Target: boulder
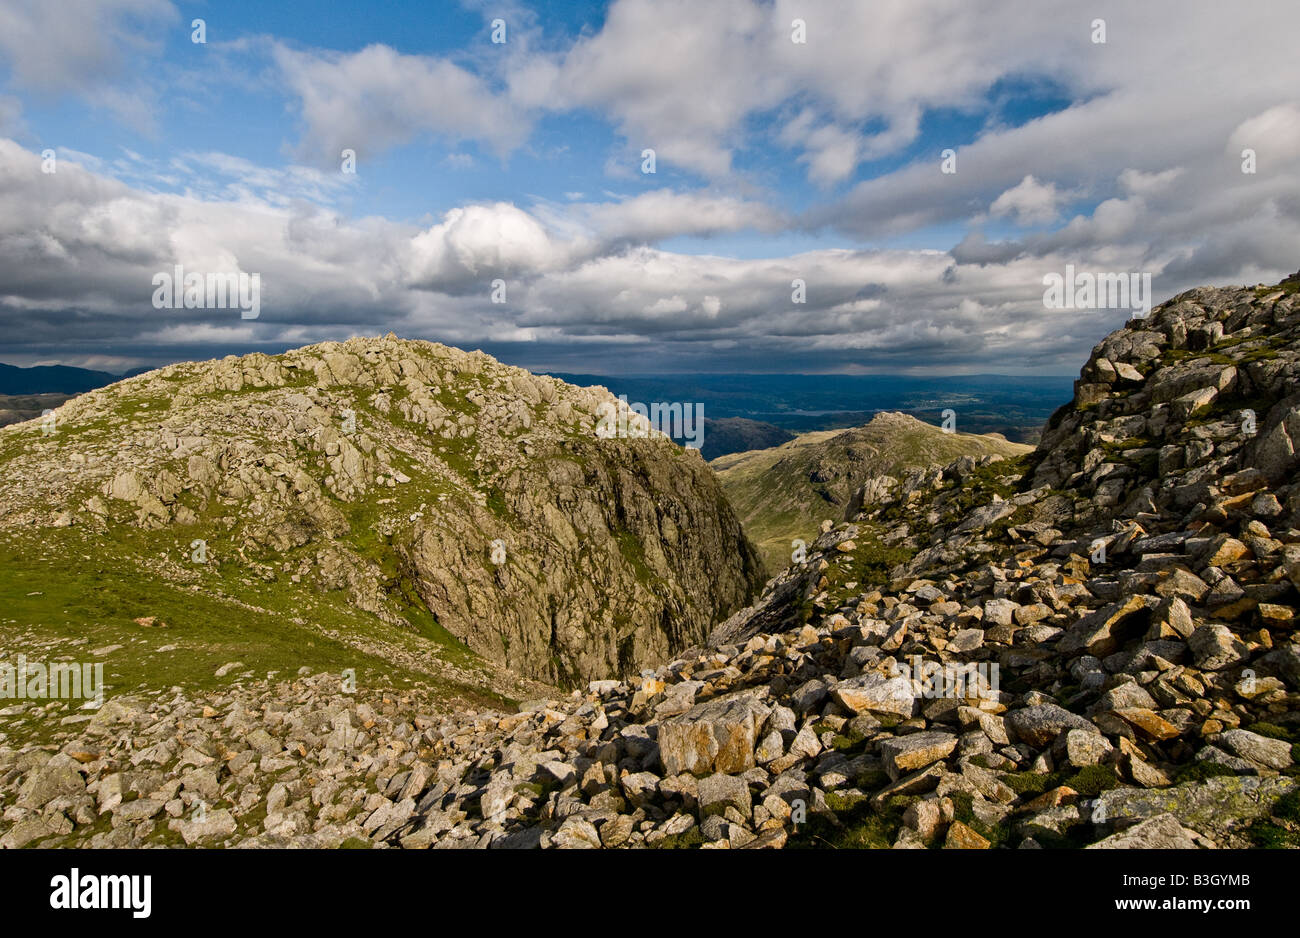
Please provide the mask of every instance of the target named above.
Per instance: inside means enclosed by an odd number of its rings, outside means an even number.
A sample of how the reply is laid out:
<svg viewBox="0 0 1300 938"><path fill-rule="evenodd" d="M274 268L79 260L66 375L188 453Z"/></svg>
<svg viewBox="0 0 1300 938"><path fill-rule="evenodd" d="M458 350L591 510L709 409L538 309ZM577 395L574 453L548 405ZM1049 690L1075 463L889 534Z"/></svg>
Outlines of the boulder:
<svg viewBox="0 0 1300 938"><path fill-rule="evenodd" d="M756 733L769 711L752 692L742 691L697 705L685 713L666 719L660 724L658 738L660 758L667 774L719 772L732 774L741 773L754 766L754 754L757 742Z"/></svg>

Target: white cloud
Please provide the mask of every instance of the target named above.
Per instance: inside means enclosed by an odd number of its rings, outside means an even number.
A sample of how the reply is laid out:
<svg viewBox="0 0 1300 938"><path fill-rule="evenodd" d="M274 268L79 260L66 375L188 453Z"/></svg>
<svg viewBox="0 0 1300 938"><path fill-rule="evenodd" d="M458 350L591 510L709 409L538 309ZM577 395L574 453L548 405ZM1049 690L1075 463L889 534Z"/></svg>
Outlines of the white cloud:
<svg viewBox="0 0 1300 938"><path fill-rule="evenodd" d="M6 284L3 316L26 315L22 346L99 353L97 346L166 346L179 355L260 342L289 344L391 329L473 347L504 341L539 343L565 349L634 348L691 355L743 347L751 354L812 355L831 363L866 350L887 360L920 352L975 359L1010 312L979 320L961 312L961 301L970 290L993 295L1029 319L1041 314L1038 266L1026 262L1014 277L1001 267L944 280L953 258L936 251L823 251L769 260L683 255L648 247L622 247L600 238L562 237L522 209L503 203L461 206L424 231L378 219L350 222L302 202L290 208L249 198L219 200L146 192L67 163L52 178L39 173L39 156L0 140L0 281ZM262 319L246 323L227 310L153 310L151 275L178 262L190 270L239 270L262 275ZM509 281L509 302L502 307L489 303L490 280L498 275ZM790 303L790 281L797 276L808 281L808 304ZM1060 351L1056 336L1035 354L1052 358ZM632 231L636 211L617 221Z"/></svg>
<svg viewBox="0 0 1300 938"><path fill-rule="evenodd" d="M265 167L243 158L220 152L183 153L172 160L172 166L179 171L188 191L208 197L214 197L236 201L245 199L286 206L303 199L320 204L327 204L356 180L354 176L335 171L323 171L314 167L291 165L280 168Z"/></svg>
<svg viewBox="0 0 1300 938"><path fill-rule="evenodd" d="M1300 105L1289 102L1271 108L1242 122L1233 132L1229 140L1228 149L1231 154L1238 155L1243 148L1255 149L1260 159L1279 164L1285 164L1300 157Z"/></svg>
<svg viewBox="0 0 1300 938"><path fill-rule="evenodd" d="M177 12L168 0L62 0L57 4L36 0L14 0L0 5L0 51L18 81L28 87L51 92L85 91L101 84L120 67L125 56L150 45L139 33L139 27L176 19Z"/></svg>
<svg viewBox="0 0 1300 938"><path fill-rule="evenodd" d="M756 50L761 47L771 20L759 5L742 0L719 0L704 4L683 0L626 0L611 5L600 32L578 40L571 49L547 65L529 65L529 77L541 87L531 104L558 108L595 107L610 115L637 154L644 147L653 147L661 160L716 178L731 171L731 141L743 116L754 108L775 105L782 96L784 81L778 69L756 67Z"/></svg>
<svg viewBox="0 0 1300 938"><path fill-rule="evenodd" d="M995 199L990 207L990 214L994 217L1011 217L1021 225L1045 224L1054 221L1058 216L1059 208L1066 198L1053 183L1042 184L1031 175L1026 175L1020 183L1004 192Z"/></svg>
<svg viewBox="0 0 1300 938"><path fill-rule="evenodd" d="M958 73L969 75L964 87L978 87L983 68L999 75L1040 74L1054 78L1075 101L1067 107L1015 127L991 126L976 141L956 146L958 172L942 176L938 153L856 185L847 196L809 212L810 226L831 225L847 233L871 237L971 219L971 204L988 204L1031 174L1041 184L1103 200L1113 195L1144 194L1190 214L1207 190L1235 189L1248 205L1261 197L1260 179L1243 179L1235 152L1225 157L1225 142L1255 128L1261 151L1275 145L1279 156L1268 165L1275 178L1297 170L1291 149L1295 88L1300 86L1300 62L1286 52L1290 39L1275 26L1293 14L1290 3L1266 0L1241 7L1239 14L1225 20L1213 4L1152 0L1136 6L1101 2L1093 15L1108 18L1108 44L1092 46L1082 25L1076 32L1061 28L1076 16L1054 2L990 12L981 5L962 5L972 16L997 23L999 37L974 38L962 12L934 38L935 56L919 56L932 71L932 88L946 84L943 64L951 55ZM884 63L909 68L906 37ZM1204 88L1219 89L1212 107L1206 107ZM923 74L915 76L917 95L925 87Z"/></svg>
<svg viewBox="0 0 1300 938"><path fill-rule="evenodd" d="M410 245L409 279L412 285L436 289L453 288L465 283L526 272L531 274L554 268L565 261L570 247L554 240L534 217L507 202L488 205L472 205L451 210L439 224L413 238Z"/></svg>
<svg viewBox="0 0 1300 938"><path fill-rule="evenodd" d="M1300 231L1300 70L1285 23L1290 2L1259 0L1225 17L1215 3L1099 1L1086 18L1068 1L865 4L855 0L685 1L620 0L596 29L563 46L534 40L527 23L497 60L411 55L378 45L347 53L292 49L265 39L302 120L302 166L268 168L222 153L185 153L162 167L134 155L99 160L62 149L57 176L40 174L36 154L0 139L0 310L32 313L22 343L186 341L201 347L244 340L298 342L391 328L462 344L517 342L704 360L722 350L834 364L893 363L1072 370L1093 342L1117 323L1102 316L1064 319L1041 309L1041 276L1064 267L1154 271L1158 298L1200 282L1261 279L1295 270ZM461 205L421 228L377 218L350 219L332 208L354 183L337 172L339 149L357 149L361 174L378 150L426 135L506 153L526 143L546 114L581 110L603 118L623 136L608 165L632 173L642 146L655 147L660 163L711 177L701 186L636 192ZM1015 127L990 118L974 141L958 142L958 173L940 174L938 148L824 199L793 223L763 169L738 173L737 150L772 146L826 190L844 184L867 162L904 153L935 108L986 116L990 92L1024 77L1048 83L1072 103ZM160 315L146 306L150 273L174 262L262 272L265 318L254 324ZM899 233L971 229L951 250L825 250L763 260L679 254L655 247L675 237L786 232L792 225L874 243ZM113 33L32 39L54 53L64 42L75 65L51 78L21 44L48 7L1 4L0 45L15 82L48 91L96 93L88 76L112 78ZM124 25L172 10L149 0L106 1L79 7L109 17L127 46L136 34ZM979 228L991 216L1031 227L1057 222L1066 205L1086 199L1088 206L1058 228L991 243ZM509 304L490 306L488 282L498 275L510 281ZM1259 174L1241 174L1238 153L1248 145L1259 152ZM1109 44L1090 44L1088 21L1107 17ZM790 304L790 280L807 280L809 303ZM793 17L808 21L808 44L789 42Z"/></svg>
<svg viewBox="0 0 1300 938"><path fill-rule="evenodd" d="M615 202L580 204L573 206L603 241L651 242L681 235L705 236L751 228L770 232L781 228L784 220L778 212L763 203L704 192L677 192L669 190L656 190Z"/></svg>
<svg viewBox="0 0 1300 938"><path fill-rule="evenodd" d="M798 157L799 161L808 165L808 177L816 184L824 187L841 181L851 175L863 156L864 144L859 134L830 124L813 127L817 118L811 110L805 110L781 130L780 139L788 145L802 147L804 152Z"/></svg>
<svg viewBox="0 0 1300 938"><path fill-rule="evenodd" d="M879 7L838 0L815 5L729 0L700 4L691 0L619 0L610 6L600 30L557 52L510 52L503 66L504 93L496 93L481 79L436 56L402 55L380 45L349 56L276 50L291 89L299 96L311 146L330 149L349 138L379 148L403 142L422 132L446 132L489 141L506 150L521 141L505 129L523 127L539 112L594 109L612 121L627 141L626 151L614 156L611 171L636 161L643 147L653 148L660 160L719 180L732 171L734 150L745 142L748 120L788 101L805 100L817 127L797 143L814 182L827 185L844 179L861 160L890 155L915 140L926 107L973 104L1013 57L1017 66L1050 60L1051 53L1028 41L1034 30L1024 22L1009 30L988 30L986 12L960 8ZM809 21L808 44L790 42L790 21L796 15ZM461 113L442 115L453 95L471 104ZM509 114L510 121L485 116ZM468 119L482 112L483 122Z"/></svg>
<svg viewBox="0 0 1300 938"><path fill-rule="evenodd" d="M1144 172L1130 168L1123 170L1118 179L1120 189L1128 195L1144 196L1156 194L1167 190L1184 172L1183 167L1174 167L1161 172Z"/></svg>
<svg viewBox="0 0 1300 938"><path fill-rule="evenodd" d="M337 162L343 148L355 150L360 160L426 132L454 141L476 139L504 154L526 140L530 127L527 117L502 94L494 91L484 79L443 58L399 53L384 45L372 45L354 53L299 52L276 44L273 55L288 84L298 97L307 136L302 145L316 163Z"/></svg>

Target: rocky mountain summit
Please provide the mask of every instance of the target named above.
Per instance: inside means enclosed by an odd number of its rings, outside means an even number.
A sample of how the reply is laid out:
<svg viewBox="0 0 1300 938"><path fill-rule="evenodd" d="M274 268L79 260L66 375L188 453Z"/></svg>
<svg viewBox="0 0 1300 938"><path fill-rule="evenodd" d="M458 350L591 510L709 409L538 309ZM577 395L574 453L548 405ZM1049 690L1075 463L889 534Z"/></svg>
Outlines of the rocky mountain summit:
<svg viewBox="0 0 1300 938"><path fill-rule="evenodd" d="M633 673L703 639L714 621L742 605L760 582L756 557L705 462L656 433L602 440L595 434L600 407L618 404L604 388L580 388L498 363L486 354L391 337L315 345L277 356L253 355L206 363L173 365L82 395L56 410L53 428L36 421L5 429L0 440L0 533L20 535L76 528L93 551L118 550L134 536L142 575L206 589L225 572L225 589L240 597L239 581L275 582L345 595L351 605L389 624L413 628L421 615L484 658L552 685Z"/></svg>
<svg viewBox="0 0 1300 938"><path fill-rule="evenodd" d="M807 558L769 581L759 598L667 663L519 703L435 714L417 697L375 689L339 690L336 675L303 673L277 684L236 668L214 689L108 703L99 713L62 716L48 743L0 749L4 845L191 843L211 845L445 847L817 847L1300 847L1300 798L1296 780L1300 738L1300 490L1295 475L1300 365L1300 275L1273 288L1198 289L1179 296L1105 339L1084 367L1074 401L1055 415L1035 452L1010 458L987 455L867 479L809 546Z"/></svg>

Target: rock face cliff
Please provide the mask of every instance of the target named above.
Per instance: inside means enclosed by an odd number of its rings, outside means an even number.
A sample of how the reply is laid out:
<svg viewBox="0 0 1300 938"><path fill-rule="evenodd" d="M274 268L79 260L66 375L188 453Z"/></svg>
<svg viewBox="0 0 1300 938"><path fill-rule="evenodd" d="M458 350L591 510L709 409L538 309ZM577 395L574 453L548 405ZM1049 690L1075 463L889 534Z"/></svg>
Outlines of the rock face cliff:
<svg viewBox="0 0 1300 938"><path fill-rule="evenodd" d="M704 460L657 435L606 439L596 436L597 410L616 400L602 388L580 388L498 363L488 355L391 337L315 345L276 356L258 355L167 367L76 398L59 409L51 427L35 421L5 429L0 472L0 530L80 527L113 544L125 530L158 532L153 540L177 545L152 564L154 574L202 584L194 572L221 569L310 591L343 591L355 607L398 625L427 607L438 625L483 656L531 678L558 684L634 673L703 638L714 621L743 604L760 579L757 559Z"/></svg>

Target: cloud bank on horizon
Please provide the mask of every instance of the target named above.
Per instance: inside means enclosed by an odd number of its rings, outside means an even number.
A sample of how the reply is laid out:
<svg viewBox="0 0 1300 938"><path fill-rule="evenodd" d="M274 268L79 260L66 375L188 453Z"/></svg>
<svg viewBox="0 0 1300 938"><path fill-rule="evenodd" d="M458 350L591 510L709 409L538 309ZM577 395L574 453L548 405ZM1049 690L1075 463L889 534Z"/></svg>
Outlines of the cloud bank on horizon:
<svg viewBox="0 0 1300 938"><path fill-rule="evenodd" d="M382 9L145 0L0 1L0 360L18 364L61 363L114 370L389 332L483 350L531 369L595 373L672 371L1073 373L1094 343L1133 314L1127 309L1047 309L1043 277L1068 269L1151 274L1156 303L1196 284L1271 281L1300 268L1300 63L1293 46L1300 15L1292 0L1255 0L1230 7L1208 0L986 2L810 0L617 0L611 4L391 3ZM262 300L256 320L227 309L155 309L153 277L173 269L259 274Z"/></svg>

